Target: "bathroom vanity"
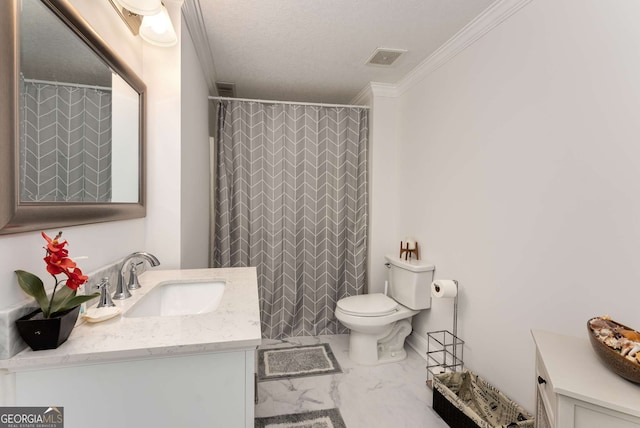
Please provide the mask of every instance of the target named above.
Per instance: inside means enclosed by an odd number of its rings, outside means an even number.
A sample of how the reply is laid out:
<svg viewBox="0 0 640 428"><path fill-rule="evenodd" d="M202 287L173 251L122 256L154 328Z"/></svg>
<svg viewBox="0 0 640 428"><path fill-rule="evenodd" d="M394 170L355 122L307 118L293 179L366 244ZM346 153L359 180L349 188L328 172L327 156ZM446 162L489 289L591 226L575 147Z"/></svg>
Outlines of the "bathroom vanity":
<svg viewBox="0 0 640 428"><path fill-rule="evenodd" d="M589 343L585 329L585 337L576 337L536 330L532 332L536 347L536 384L537 388L536 401L536 428L640 428L640 385L628 381L614 373L600 361Z"/></svg>
<svg viewBox="0 0 640 428"><path fill-rule="evenodd" d="M98 323L83 322L76 326L68 340L57 349L35 352L27 349L10 359L0 361L0 384L4 397L2 405L31 406L64 406L65 428L79 428L89 426L97 428L126 427L254 427L254 391L255 351L261 340L256 269L252 268L227 268L168 271L150 270L140 276L141 289L135 291L130 299L115 302L122 310L122 314L112 319ZM204 280L224 281L224 292L217 308L209 313L181 315L130 316L126 313L148 294L171 281L173 286Z"/></svg>

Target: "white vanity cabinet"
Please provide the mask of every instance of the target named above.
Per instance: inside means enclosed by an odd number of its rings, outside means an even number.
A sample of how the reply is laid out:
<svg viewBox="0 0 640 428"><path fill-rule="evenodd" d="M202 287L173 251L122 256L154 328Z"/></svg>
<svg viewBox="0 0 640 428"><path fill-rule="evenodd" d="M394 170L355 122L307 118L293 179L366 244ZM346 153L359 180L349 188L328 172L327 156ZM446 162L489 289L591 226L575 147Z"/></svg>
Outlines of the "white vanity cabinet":
<svg viewBox="0 0 640 428"><path fill-rule="evenodd" d="M127 361L119 361L88 365L15 372L16 406L63 406L65 414L65 426L71 428L78 427L108 428L115 427L129 428L140 427L169 428L180 427L254 427L254 350L155 358Z"/></svg>
<svg viewBox="0 0 640 428"><path fill-rule="evenodd" d="M600 361L590 345L585 326L585 337L577 337L536 330L532 332L536 347L536 428L640 428L640 385L628 381L611 371Z"/></svg>
<svg viewBox="0 0 640 428"><path fill-rule="evenodd" d="M64 407L65 428L137 428L142 427L165 428L185 427L204 428L216 427L233 428L254 427L254 395L255 351L261 340L260 320L256 268L223 268L166 271L150 270L140 276L141 287L131 298L116 302L124 314L100 323L84 322L76 325L68 340L57 349L38 351L24 350L10 359L0 360L0 406ZM127 311L155 289L168 283L180 285L202 282L223 281L225 286L218 308L209 312L170 316L129 317Z"/></svg>
<svg viewBox="0 0 640 428"><path fill-rule="evenodd" d="M180 427L254 427L254 350L157 357L140 360L105 362L97 364L21 371L15 372L15 406L63 406L65 414L65 426L71 428L78 427L108 428L115 427L129 428L140 427L169 428Z"/></svg>

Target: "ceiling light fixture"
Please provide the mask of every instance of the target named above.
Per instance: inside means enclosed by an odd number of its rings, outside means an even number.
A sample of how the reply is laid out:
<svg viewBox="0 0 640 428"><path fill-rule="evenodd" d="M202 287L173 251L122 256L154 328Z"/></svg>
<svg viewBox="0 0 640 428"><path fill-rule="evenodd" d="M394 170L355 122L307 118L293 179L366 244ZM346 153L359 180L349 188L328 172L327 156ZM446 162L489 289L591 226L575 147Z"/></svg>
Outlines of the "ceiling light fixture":
<svg viewBox="0 0 640 428"><path fill-rule="evenodd" d="M157 14L161 12L162 4L161 0L117 0L123 7L132 12L139 15L153 15Z"/></svg>
<svg viewBox="0 0 640 428"><path fill-rule="evenodd" d="M112 5L129 28L134 35L139 35L145 42L162 47L169 47L177 44L177 36L166 8L160 0L109 0ZM155 7L156 2L160 8Z"/></svg>

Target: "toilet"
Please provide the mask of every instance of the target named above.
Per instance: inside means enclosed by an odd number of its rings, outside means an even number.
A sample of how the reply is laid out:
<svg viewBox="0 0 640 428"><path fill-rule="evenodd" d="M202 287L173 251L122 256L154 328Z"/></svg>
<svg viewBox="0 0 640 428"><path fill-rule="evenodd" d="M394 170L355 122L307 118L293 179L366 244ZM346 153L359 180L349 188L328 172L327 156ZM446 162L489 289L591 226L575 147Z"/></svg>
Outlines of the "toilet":
<svg viewBox="0 0 640 428"><path fill-rule="evenodd" d="M375 365L403 360L406 356L404 345L405 339L412 332L411 318L421 310L430 308L431 302L430 287L433 277L434 265L418 260L404 260L399 257L385 256L388 273L388 285L387 294L375 293L347 297L338 301L335 313L337 319L350 330L349 345L349 358L356 363L364 365Z"/></svg>

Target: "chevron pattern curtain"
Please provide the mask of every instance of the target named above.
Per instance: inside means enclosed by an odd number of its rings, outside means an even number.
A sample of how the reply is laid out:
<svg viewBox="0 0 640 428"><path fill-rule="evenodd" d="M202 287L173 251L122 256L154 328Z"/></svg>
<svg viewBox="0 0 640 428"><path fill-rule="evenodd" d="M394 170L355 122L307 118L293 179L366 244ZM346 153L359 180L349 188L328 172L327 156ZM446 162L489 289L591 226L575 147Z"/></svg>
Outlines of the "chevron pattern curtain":
<svg viewBox="0 0 640 428"><path fill-rule="evenodd" d="M294 336L347 333L346 329L333 316L337 301L346 296L364 293L366 281L368 204L367 177L368 111L360 108L307 106L240 101L220 101L218 105L218 127L213 265L217 267L257 266L263 337L275 339Z"/></svg>
<svg viewBox="0 0 640 428"><path fill-rule="evenodd" d="M111 200L111 111L112 97L110 91L90 88L23 80L21 94L21 201L30 202L107 202Z"/></svg>

